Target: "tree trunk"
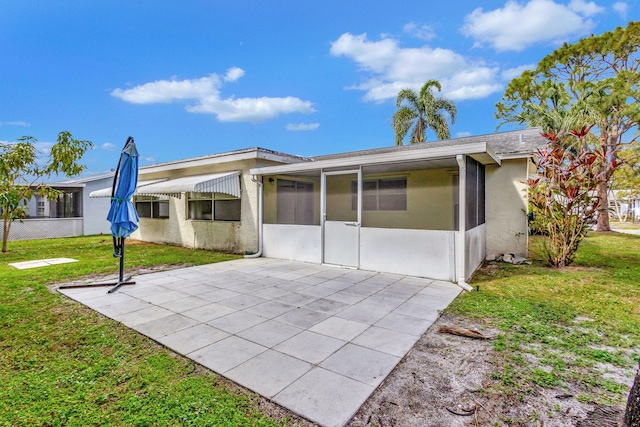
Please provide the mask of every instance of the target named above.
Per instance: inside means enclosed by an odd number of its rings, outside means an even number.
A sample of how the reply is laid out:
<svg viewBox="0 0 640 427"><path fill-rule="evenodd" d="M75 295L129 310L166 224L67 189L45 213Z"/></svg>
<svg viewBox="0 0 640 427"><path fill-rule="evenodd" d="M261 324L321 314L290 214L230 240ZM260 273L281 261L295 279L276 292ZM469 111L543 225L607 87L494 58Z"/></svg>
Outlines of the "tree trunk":
<svg viewBox="0 0 640 427"><path fill-rule="evenodd" d="M635 378L635 380L630 392L627 403L623 426L626 427L635 427L640 426L640 363L639 368Z"/></svg>
<svg viewBox="0 0 640 427"><path fill-rule="evenodd" d="M7 218L3 218L3 226L2 243L2 247L1 252L6 254L7 250L7 244L10 226L10 222L8 222Z"/></svg>
<svg viewBox="0 0 640 427"><path fill-rule="evenodd" d="M597 218L597 225L596 232L602 232L611 231L609 220L608 203L608 182L602 182L597 184L596 191L597 195L600 201L599 210Z"/></svg>

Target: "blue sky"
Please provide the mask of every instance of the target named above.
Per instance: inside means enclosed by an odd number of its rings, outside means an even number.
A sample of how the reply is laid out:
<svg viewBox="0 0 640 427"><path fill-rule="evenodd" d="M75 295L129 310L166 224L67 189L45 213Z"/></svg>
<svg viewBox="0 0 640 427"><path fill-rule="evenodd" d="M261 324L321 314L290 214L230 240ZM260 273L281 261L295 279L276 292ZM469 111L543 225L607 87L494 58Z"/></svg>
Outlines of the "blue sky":
<svg viewBox="0 0 640 427"><path fill-rule="evenodd" d="M565 42L574 42L587 35L603 33L640 18L640 1L539 0L464 2L348 0L299 1L195 0L185 2L100 0L82 1L0 0L0 142L11 142L24 135L35 136L44 153L62 129L70 131L75 138L92 140L96 147L85 155L86 175L107 171L116 165L119 151L129 135L134 136L144 165L257 146L299 155L317 155L394 145L394 135L390 123L398 91L405 87L418 88L429 78L442 82L442 95L455 102L459 116L450 131L454 137L492 133L497 125L493 111L508 82ZM427 140L437 139L431 132Z"/></svg>

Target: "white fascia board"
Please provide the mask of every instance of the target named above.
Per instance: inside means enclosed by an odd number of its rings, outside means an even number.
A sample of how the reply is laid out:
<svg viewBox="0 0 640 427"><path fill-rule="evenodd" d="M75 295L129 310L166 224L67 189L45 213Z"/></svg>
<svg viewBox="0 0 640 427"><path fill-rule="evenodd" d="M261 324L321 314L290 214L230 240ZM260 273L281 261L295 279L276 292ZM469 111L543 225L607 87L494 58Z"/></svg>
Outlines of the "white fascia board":
<svg viewBox="0 0 640 427"><path fill-rule="evenodd" d="M502 154L498 157L502 160L524 159L529 158L533 158L537 155L534 153L512 153L508 154Z"/></svg>
<svg viewBox="0 0 640 427"><path fill-rule="evenodd" d="M44 184L46 185L53 188L82 188L86 187L86 184L82 183L52 183L48 184ZM37 184L32 186L33 187L37 186Z"/></svg>
<svg viewBox="0 0 640 427"><path fill-rule="evenodd" d="M228 163L238 161L256 159L264 159L282 163L291 163L293 159L283 155L279 155L258 150L252 150L247 152L223 154L212 157L188 159L156 165L145 166L140 168L140 172L145 174L169 171L194 167L211 165L216 164Z"/></svg>
<svg viewBox="0 0 640 427"><path fill-rule="evenodd" d="M86 183L100 180L108 178L113 178L114 172L105 173L94 175L84 177L68 179L60 182L59 183L63 184Z"/></svg>
<svg viewBox="0 0 640 427"><path fill-rule="evenodd" d="M448 158L454 158L459 154L471 155L478 154L484 154L489 160L487 163L501 164L501 160L485 142L479 142L471 144L422 149L382 153L316 161L284 165L272 166L250 169L250 174L255 175L268 175L286 173L302 172L323 169L363 166L377 164L409 162L419 160L424 160Z"/></svg>

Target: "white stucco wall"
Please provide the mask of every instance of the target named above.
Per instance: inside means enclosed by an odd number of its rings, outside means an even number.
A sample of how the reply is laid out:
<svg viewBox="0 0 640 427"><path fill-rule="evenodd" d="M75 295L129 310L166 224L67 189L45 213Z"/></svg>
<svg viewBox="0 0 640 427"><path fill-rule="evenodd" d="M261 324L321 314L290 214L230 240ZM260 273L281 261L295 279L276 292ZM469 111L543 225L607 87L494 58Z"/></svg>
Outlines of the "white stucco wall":
<svg viewBox="0 0 640 427"><path fill-rule="evenodd" d="M263 256L267 257L315 263L322 263L321 231L321 227L315 225L263 224Z"/></svg>
<svg viewBox="0 0 640 427"><path fill-rule="evenodd" d="M527 159L516 159L512 160L503 160L501 166L486 166L486 173L486 255L490 256L505 253L513 253L520 256L527 257L527 243L528 239L527 216L528 199L526 182L527 178Z"/></svg>
<svg viewBox="0 0 640 427"><path fill-rule="evenodd" d="M252 181L248 170L256 165L257 160L253 159L166 171L150 174L145 174L144 169L140 171L139 180L168 179L189 176L241 170L241 221L237 222L226 221L194 220L187 219L187 199L184 194L179 198L169 197L169 219L159 219L141 218L138 230L132 234L131 238L145 241L174 244L178 245L237 253L256 252L258 248L258 234L257 230L258 214L257 184Z"/></svg>
<svg viewBox="0 0 640 427"><path fill-rule="evenodd" d="M83 188L83 231L84 235L103 234L110 234L110 224L106 219L110 206L110 198L90 198L89 196L92 191L98 190L112 186L113 181L113 177L107 177L98 180L87 182L85 188Z"/></svg>

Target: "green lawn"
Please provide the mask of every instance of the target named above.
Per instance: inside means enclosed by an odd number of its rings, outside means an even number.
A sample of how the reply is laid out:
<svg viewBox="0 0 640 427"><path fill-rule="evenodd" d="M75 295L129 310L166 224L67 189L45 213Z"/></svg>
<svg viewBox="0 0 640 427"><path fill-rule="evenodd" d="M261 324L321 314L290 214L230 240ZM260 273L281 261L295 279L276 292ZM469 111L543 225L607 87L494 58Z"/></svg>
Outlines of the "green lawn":
<svg viewBox="0 0 640 427"><path fill-rule="evenodd" d="M449 309L455 313L481 318L501 331L494 343L498 355L497 366L492 375L497 381L498 392L519 394L524 400L527 394L546 389L571 391L579 401L624 406L630 388L604 372L613 373L620 369L633 370L637 367L640 349L640 237L614 233L591 233L581 246L575 265L562 269L552 269L544 265L538 247L540 239L531 239L533 265L517 266L501 263L491 263L475 275L472 285L480 287L480 292L466 293L455 301Z"/></svg>
<svg viewBox="0 0 640 427"><path fill-rule="evenodd" d="M112 258L111 239L98 236L9 243L9 253L0 255L0 385L0 426L163 426L168 425L217 426L271 426L280 425L259 412L255 399L224 385L219 377L171 353L145 337L49 290L46 285L92 274L112 274L117 272L117 261ZM193 265L233 259L237 256L163 245L140 244L127 247L126 268L160 265ZM20 271L6 265L12 262L67 256L78 259L76 263Z"/></svg>

